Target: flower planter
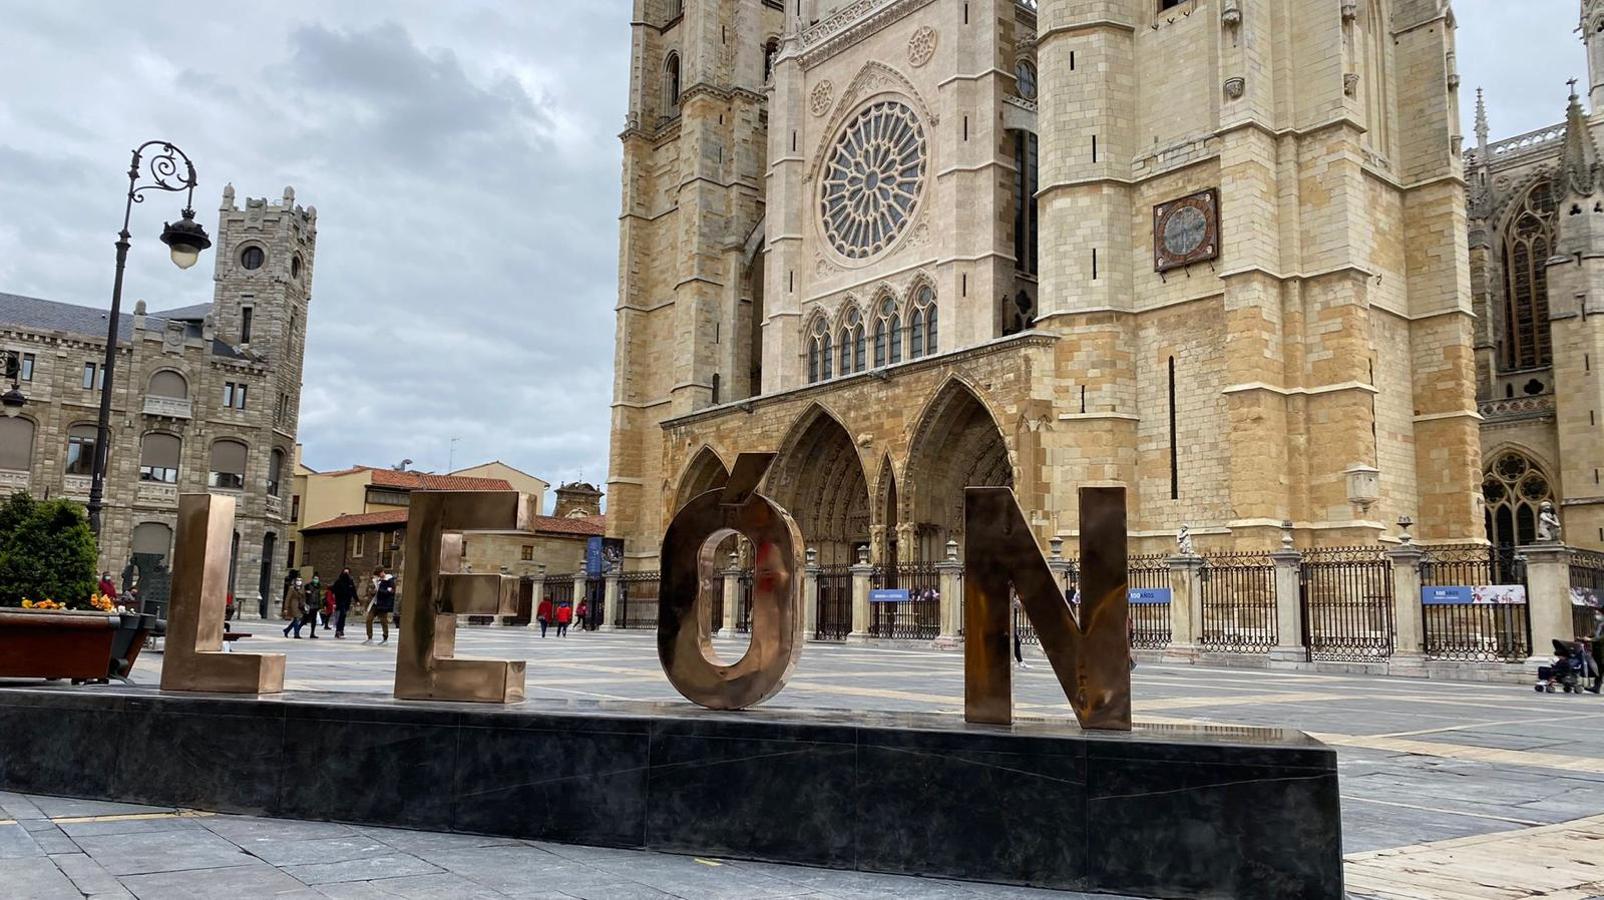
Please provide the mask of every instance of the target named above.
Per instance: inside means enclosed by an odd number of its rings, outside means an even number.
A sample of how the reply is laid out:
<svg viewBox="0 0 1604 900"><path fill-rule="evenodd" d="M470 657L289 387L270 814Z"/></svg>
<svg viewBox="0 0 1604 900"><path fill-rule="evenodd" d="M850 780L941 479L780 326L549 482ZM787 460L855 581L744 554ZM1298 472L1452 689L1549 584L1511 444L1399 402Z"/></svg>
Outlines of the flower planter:
<svg viewBox="0 0 1604 900"><path fill-rule="evenodd" d="M115 640L122 625L122 616L104 612L46 611L0 608L0 677L56 679L71 679L77 681L107 680Z"/></svg>

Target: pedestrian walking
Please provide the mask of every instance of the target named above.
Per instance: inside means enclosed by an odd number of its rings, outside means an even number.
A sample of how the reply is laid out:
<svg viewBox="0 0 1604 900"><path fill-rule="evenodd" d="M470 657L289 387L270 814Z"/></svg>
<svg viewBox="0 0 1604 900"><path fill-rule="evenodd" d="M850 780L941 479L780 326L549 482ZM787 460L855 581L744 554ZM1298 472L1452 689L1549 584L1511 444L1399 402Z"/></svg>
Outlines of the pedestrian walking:
<svg viewBox="0 0 1604 900"><path fill-rule="evenodd" d="M335 611L336 600L331 586L325 588L321 598L320 607L320 613L323 625L326 630L331 627Z"/></svg>
<svg viewBox="0 0 1604 900"><path fill-rule="evenodd" d="M343 639L348 612L352 604L357 598L358 589L348 567L344 568L330 590L335 604L335 639Z"/></svg>
<svg viewBox="0 0 1604 900"><path fill-rule="evenodd" d="M1593 613L1593 630L1590 642L1593 661L1594 684L1588 691L1598 695L1604 687L1604 610L1595 609Z"/></svg>
<svg viewBox="0 0 1604 900"><path fill-rule="evenodd" d="M558 637L566 637L567 631L569 626L572 621L574 609L571 603L561 603L556 610L557 634Z"/></svg>
<svg viewBox="0 0 1604 900"><path fill-rule="evenodd" d="M322 607L325 587L315 569L311 578L305 586L305 591L309 605L313 608L314 613ZM327 626L326 619L323 625Z"/></svg>
<svg viewBox="0 0 1604 900"><path fill-rule="evenodd" d="M540 627L541 637L544 638L547 636L547 630L549 625L552 621L553 605L549 598L543 598L537 608L536 617Z"/></svg>
<svg viewBox="0 0 1604 900"><path fill-rule="evenodd" d="M375 571L376 581L373 598L366 615L366 627L367 639L364 643L373 644L373 625L376 618L379 622L382 632L381 645L388 642L389 620L396 606L396 588L394 575L386 572L382 567Z"/></svg>
<svg viewBox="0 0 1604 900"><path fill-rule="evenodd" d="M587 601L581 599L575 613L575 618L581 630L590 630L590 626Z"/></svg>
<svg viewBox="0 0 1604 900"><path fill-rule="evenodd" d="M115 584L109 572L105 571L101 575L99 583L99 593L109 599L115 604L117 597L117 592Z"/></svg>
<svg viewBox="0 0 1604 900"><path fill-rule="evenodd" d="M299 571L292 569L286 573L283 583L281 599L280 618L287 621L294 619L298 612L298 602L293 599L292 591L300 580Z"/></svg>
<svg viewBox="0 0 1604 900"><path fill-rule="evenodd" d="M1030 669L1029 665L1024 662L1022 655L1022 644L1020 632L1020 621L1021 609L1017 594L1012 598L1012 627L1013 649L1017 667L1021 669Z"/></svg>
<svg viewBox="0 0 1604 900"><path fill-rule="evenodd" d="M301 630L305 622L303 606L305 597L304 586L298 576L291 582L289 587L286 591L283 610L284 616L290 621L283 630L284 637L291 637L292 630L295 638L299 639Z"/></svg>

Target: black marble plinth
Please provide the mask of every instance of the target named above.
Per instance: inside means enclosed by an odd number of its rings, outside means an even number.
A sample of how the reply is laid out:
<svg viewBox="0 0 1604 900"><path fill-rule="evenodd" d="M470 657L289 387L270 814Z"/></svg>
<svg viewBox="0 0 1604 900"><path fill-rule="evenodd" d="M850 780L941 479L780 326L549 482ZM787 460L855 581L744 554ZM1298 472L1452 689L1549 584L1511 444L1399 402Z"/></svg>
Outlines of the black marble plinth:
<svg viewBox="0 0 1604 900"><path fill-rule="evenodd" d="M1006 728L968 725L955 717L771 709L722 714L684 705L539 700L504 708L471 704L401 703L373 695L297 694L276 698L175 695L147 689L0 688L0 790L188 807L215 811L472 833L1169 898L1342 898L1338 777L1334 752L1301 734L1271 730L1141 727L1131 734L1081 732L1071 721L1035 721Z"/></svg>

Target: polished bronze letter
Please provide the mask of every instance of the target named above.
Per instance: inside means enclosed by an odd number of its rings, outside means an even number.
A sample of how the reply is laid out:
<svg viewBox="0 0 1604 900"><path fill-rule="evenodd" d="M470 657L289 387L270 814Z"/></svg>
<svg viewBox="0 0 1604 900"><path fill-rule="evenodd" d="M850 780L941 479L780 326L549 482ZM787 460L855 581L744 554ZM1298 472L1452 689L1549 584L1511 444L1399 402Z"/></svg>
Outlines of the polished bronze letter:
<svg viewBox="0 0 1604 900"><path fill-rule="evenodd" d="M516 613L518 578L496 574L462 574L462 530L527 530L530 524L528 497L509 491L457 492L414 491L411 495L404 548L401 611L394 693L397 699L467 701L510 703L524 699L525 660L455 659L454 654L456 615L512 615Z"/></svg>
<svg viewBox="0 0 1604 900"><path fill-rule="evenodd" d="M235 510L235 498L208 494L187 494L180 496L170 600L167 611L167 631L160 686L165 691L233 693L282 693L285 668L285 655L222 652L222 648Z"/></svg>
<svg viewBox="0 0 1604 900"><path fill-rule="evenodd" d="M725 486L694 497L677 513L666 531L662 546L658 633L659 659L670 681L685 698L712 709L742 709L761 702L780 691L799 657L802 645L801 560L802 540L796 525L785 509L755 491L775 454L740 454ZM706 611L719 600L721 581L714 556L721 541L733 534L740 534L753 544L753 573L750 648L734 665L721 663L712 648Z"/></svg>
<svg viewBox="0 0 1604 900"><path fill-rule="evenodd" d="M1010 600L1012 588L1037 635L1083 729L1127 730L1131 728L1125 490L1120 487L1080 488L1080 610L1076 618L1011 491L1006 488L970 488L965 493L965 719L970 722L1007 725L1013 722L1011 683Z"/></svg>

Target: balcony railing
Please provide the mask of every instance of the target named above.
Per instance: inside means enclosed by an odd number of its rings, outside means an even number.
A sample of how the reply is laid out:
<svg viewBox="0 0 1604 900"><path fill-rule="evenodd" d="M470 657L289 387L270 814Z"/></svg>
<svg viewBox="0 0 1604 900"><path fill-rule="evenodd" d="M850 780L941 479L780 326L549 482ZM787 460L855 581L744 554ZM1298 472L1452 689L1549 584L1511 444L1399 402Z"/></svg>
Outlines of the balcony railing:
<svg viewBox="0 0 1604 900"><path fill-rule="evenodd" d="M178 398L155 396L147 396L144 400L144 414L149 415L188 419L192 417L192 400L185 398Z"/></svg>
<svg viewBox="0 0 1604 900"><path fill-rule="evenodd" d="M28 489L30 481L29 471L0 470L0 490L11 491L20 491Z"/></svg>
<svg viewBox="0 0 1604 900"><path fill-rule="evenodd" d="M284 505L282 498L270 494L266 498L266 510L268 515L282 518Z"/></svg>
<svg viewBox="0 0 1604 900"><path fill-rule="evenodd" d="M63 488L65 493L74 496L86 496L91 492L93 476L77 474L69 474L64 476Z"/></svg>
<svg viewBox="0 0 1604 900"><path fill-rule="evenodd" d="M1547 417L1554 413L1555 399L1553 394L1490 400L1478 403L1478 412L1486 419L1495 419L1510 420Z"/></svg>

